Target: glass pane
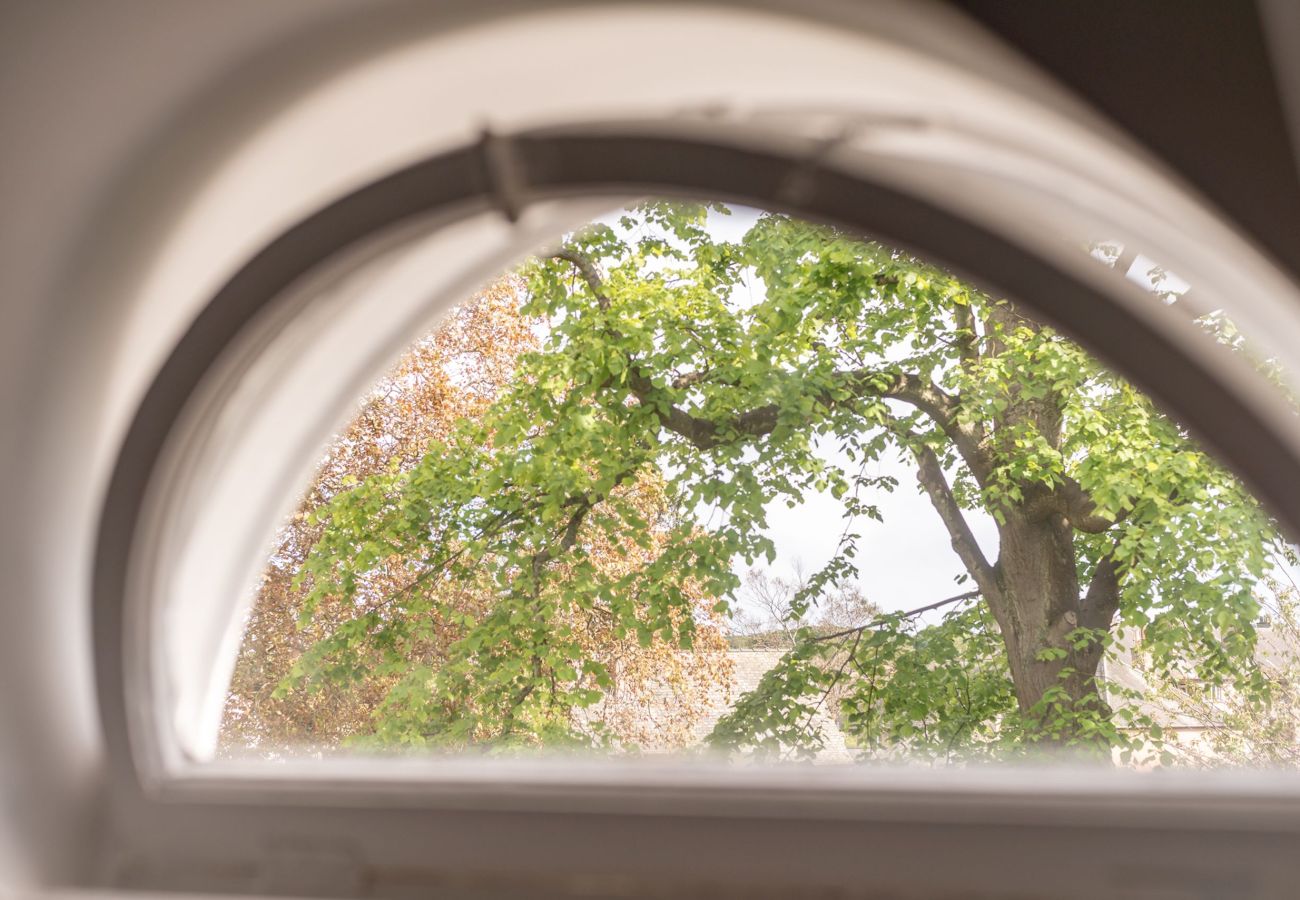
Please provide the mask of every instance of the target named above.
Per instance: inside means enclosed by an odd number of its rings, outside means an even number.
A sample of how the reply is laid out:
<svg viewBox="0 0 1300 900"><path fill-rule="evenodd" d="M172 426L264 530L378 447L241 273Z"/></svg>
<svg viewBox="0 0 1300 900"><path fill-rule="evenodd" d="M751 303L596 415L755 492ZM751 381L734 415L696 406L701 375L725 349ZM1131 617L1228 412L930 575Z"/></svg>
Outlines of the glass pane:
<svg viewBox="0 0 1300 900"><path fill-rule="evenodd" d="M896 250L782 216L714 205L652 201L604 218L483 289L412 346L327 450L312 487L277 536L247 626L220 730L223 756L353 752L682 754L755 761L966 763L1047 756L1130 766L1290 765L1297 757L1297 598L1293 549L1249 492L1140 392L1051 328L938 268ZM1199 308L1190 286L1133 249L1100 240L1086 250L1230 347L1241 339L1222 310ZM1254 354L1267 378L1282 381L1268 357Z"/></svg>

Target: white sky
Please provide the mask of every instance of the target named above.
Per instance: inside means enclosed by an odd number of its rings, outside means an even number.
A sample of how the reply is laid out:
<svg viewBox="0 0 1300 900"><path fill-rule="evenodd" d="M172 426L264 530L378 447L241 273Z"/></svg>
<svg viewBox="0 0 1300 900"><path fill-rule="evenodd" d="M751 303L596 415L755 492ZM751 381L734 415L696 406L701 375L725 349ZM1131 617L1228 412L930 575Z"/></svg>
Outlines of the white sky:
<svg viewBox="0 0 1300 900"><path fill-rule="evenodd" d="M907 610L970 590L971 585L958 585L954 579L965 571L951 547L945 528L917 484L914 467L888 455L868 470L870 474L891 475L899 484L892 493L881 490L859 499L878 505L884 522L862 518L853 524L860 537L856 561L860 571L859 584L867 598L885 610ZM771 569L789 578L797 561L803 562L807 574L815 571L829 559L845 526L843 505L826 493L808 495L804 503L791 510L782 501L769 506L770 536L777 546L778 559ZM992 517L969 512L966 517L988 559L997 558L998 539ZM736 570L744 570L743 561Z"/></svg>

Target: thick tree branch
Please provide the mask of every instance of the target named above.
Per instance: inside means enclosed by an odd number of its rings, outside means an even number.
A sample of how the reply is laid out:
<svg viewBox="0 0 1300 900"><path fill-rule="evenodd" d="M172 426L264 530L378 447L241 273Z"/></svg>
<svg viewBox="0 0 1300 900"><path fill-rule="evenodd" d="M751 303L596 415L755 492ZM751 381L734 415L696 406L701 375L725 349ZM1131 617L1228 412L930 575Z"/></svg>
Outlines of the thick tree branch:
<svg viewBox="0 0 1300 900"><path fill-rule="evenodd" d="M973 427L961 424L958 420L960 401L923 377L901 373L892 389L883 395L909 403L932 419L955 446L978 483L984 485L993 467L987 452L981 445L979 432Z"/></svg>
<svg viewBox="0 0 1300 900"><path fill-rule="evenodd" d="M731 436L758 437L771 432L777 423L781 407L775 404L770 404L743 412L722 422L693 415L678 406L666 401L662 391L644 373L639 366L629 367L628 384L637 400L654 408L663 427L684 438L699 450L706 451L725 443Z"/></svg>
<svg viewBox="0 0 1300 900"><path fill-rule="evenodd" d="M992 465L975 429L958 422L959 401L922 376L903 372L889 372L871 368L859 368L838 373L835 377L838 387L848 392L849 401L871 396L902 400L928 415L955 445L978 483L984 484ZM629 367L629 385L640 402L654 404L663 426L685 438L699 450L709 450L727 441L730 436L760 437L775 428L781 411L779 406L771 404L745 411L723 422L693 416L663 396L643 369L633 361ZM562 248L552 253L553 258L567 261L577 269L602 308L607 309L610 302L604 290L604 282L594 262L582 253L571 248ZM708 368L674 378L673 388L682 390L706 379ZM844 403L832 391L826 391L818 399L827 409Z"/></svg>
<svg viewBox="0 0 1300 900"><path fill-rule="evenodd" d="M918 464L918 481L928 496L948 531L953 548L980 590L988 599L1000 596L996 571L983 554L948 483L938 458L933 449L917 440L910 440L910 446Z"/></svg>
<svg viewBox="0 0 1300 900"><path fill-rule="evenodd" d="M595 297L601 309L608 309L610 302L608 296L604 290L604 281L595 263L587 256L571 248L566 247L555 251L551 254L552 258L567 261L575 267Z"/></svg>
<svg viewBox="0 0 1300 900"><path fill-rule="evenodd" d="M558 548L543 548L532 556L533 590L541 589L542 568L553 559L573 548L577 541L577 534L582 527L582 522L593 505L588 497L579 497L576 503L576 508L569 516L569 520L564 526L564 532L560 539Z"/></svg>
<svg viewBox="0 0 1300 900"><path fill-rule="evenodd" d="M1068 477L1059 489L1065 501L1064 514L1074 528L1083 532L1097 534L1105 531L1128 516L1129 509L1122 510L1112 519L1098 514L1096 505L1092 498L1076 480Z"/></svg>
<svg viewBox="0 0 1300 900"><path fill-rule="evenodd" d="M967 363L978 359L978 336L975 329L975 319L969 304L955 304L954 311L954 320L957 331L955 345L960 358Z"/></svg>
<svg viewBox="0 0 1300 900"><path fill-rule="evenodd" d="M956 421L956 400L920 376L868 368L861 368L838 373L835 379L847 393L847 398L841 398L831 391L823 392L817 399L827 410L867 397L903 400L930 416L953 442L978 482L983 483L991 468L988 456L975 435ZM638 366L630 368L629 386L639 401L656 407L662 425L687 440L698 449L707 451L735 437L759 437L771 432L780 420L781 406L769 404L742 412L726 420L720 421L695 416L664 398L663 394Z"/></svg>
<svg viewBox="0 0 1300 900"><path fill-rule="evenodd" d="M1062 516L1070 526L1079 531L1092 534L1101 534L1129 516L1131 508L1123 509L1113 519L1097 513L1096 505L1092 498L1075 479L1065 476L1061 484L1049 490L1045 490L1028 500L1024 506L1024 513L1030 520L1041 521L1055 515Z"/></svg>
<svg viewBox="0 0 1300 900"><path fill-rule="evenodd" d="M1099 561L1094 571L1092 580L1080 606L1079 624L1083 627L1094 629L1109 629L1114 615L1119 607L1120 597L1118 572L1112 556L1108 554Z"/></svg>

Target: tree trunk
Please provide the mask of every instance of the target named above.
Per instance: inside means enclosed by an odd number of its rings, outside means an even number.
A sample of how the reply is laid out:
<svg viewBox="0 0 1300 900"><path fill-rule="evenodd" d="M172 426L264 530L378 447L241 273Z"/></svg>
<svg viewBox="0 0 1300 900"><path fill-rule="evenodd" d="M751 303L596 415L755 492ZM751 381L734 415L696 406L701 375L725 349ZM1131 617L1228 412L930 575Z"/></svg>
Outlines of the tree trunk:
<svg viewBox="0 0 1300 900"><path fill-rule="evenodd" d="M1099 691L1096 674L1103 650L1099 642L1091 642L1077 650L1069 637L1080 627L1096 627L1091 610L1080 591L1073 529L1065 517L1057 513L1038 520L1018 510L1009 510L999 530L1001 551L997 569L997 591L988 600L1001 629L1020 710L1037 726L1045 743L1058 745L1096 742L1101 739L1085 740L1078 727L1078 716L1071 713L1106 716L1110 711Z"/></svg>
<svg viewBox="0 0 1300 900"><path fill-rule="evenodd" d="M1072 479L1053 487L1033 482L1022 484L1023 502L1002 507L1003 519L999 527L1000 551L987 600L1000 626L1020 710L1028 718L1039 739L1048 745L1092 744L1100 753L1108 744L1096 730L1083 731L1080 720L1109 717L1110 710L1100 692L1096 674L1105 647L1095 639L1077 648L1071 634L1080 628L1108 630L1118 603L1118 584L1113 564L1106 558L1097 567L1085 596L1081 592L1074 536L1076 527L1098 534L1113 523L1097 520L1091 501ZM1034 381L1027 372L1021 381L1013 371L1008 388L1010 402L992 427L994 452L1015 453L1015 445L998 446L1026 428L1042 437L1051 447L1059 449L1063 430L1065 400L1054 392L1024 390ZM998 356L1005 350L1004 337L1022 328L1038 333L1043 326L1018 314L1010 304L996 304L990 311L986 329L988 354Z"/></svg>

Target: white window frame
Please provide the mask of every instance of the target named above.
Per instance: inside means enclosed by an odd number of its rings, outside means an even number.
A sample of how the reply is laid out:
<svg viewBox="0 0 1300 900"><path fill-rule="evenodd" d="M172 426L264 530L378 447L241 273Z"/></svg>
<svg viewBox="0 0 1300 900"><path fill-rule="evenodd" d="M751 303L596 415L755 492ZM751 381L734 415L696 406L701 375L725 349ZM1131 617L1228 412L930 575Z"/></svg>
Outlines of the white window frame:
<svg viewBox="0 0 1300 900"><path fill-rule="evenodd" d="M1045 108L998 107L999 94L982 111L993 124L983 133L885 114L807 115L801 111L732 117L662 115L616 123L605 117L502 132L358 169L342 197L324 208L308 203L254 243L251 260L218 281L136 410L104 506L95 576L95 661L112 778L109 836L97 878L105 884L151 889L396 894L441 883L476 889L580 891L591 884L633 891L667 883L692 891L720 881L777 890L866 884L922 897L997 882L1003 891L1095 897L1101 884L1191 885L1224 877L1224 891L1272 892L1296 874L1285 850L1300 827L1300 792L1293 781L1262 775L1143 779L1122 773L1055 771L924 772L860 769L819 772L528 763L461 764L362 760L264 768L195 764L163 714L170 688L159 679L159 571L169 562L163 538L195 510L175 507L230 390L305 306L322 295L320 282L342 276L402 230L496 214L512 219L552 203L552 226L594 199L665 193L716 197L829 221L917 250L1040 312L1128 372L1202 434L1256 486L1290 526L1300 523L1300 448L1288 415L1249 372L1183 320L1161 313L1135 285L1091 261L1069 241L1085 233L1130 240L1208 292L1244 285L1246 313L1282 329L1294 287L1200 204L1139 159L1103 139L1082 151L1067 138L1094 133ZM1028 113L1043 144L1016 143L996 127L999 115L1018 123ZM428 312L454 299L455 280L429 302ZM540 232L517 232L520 246Z"/></svg>

